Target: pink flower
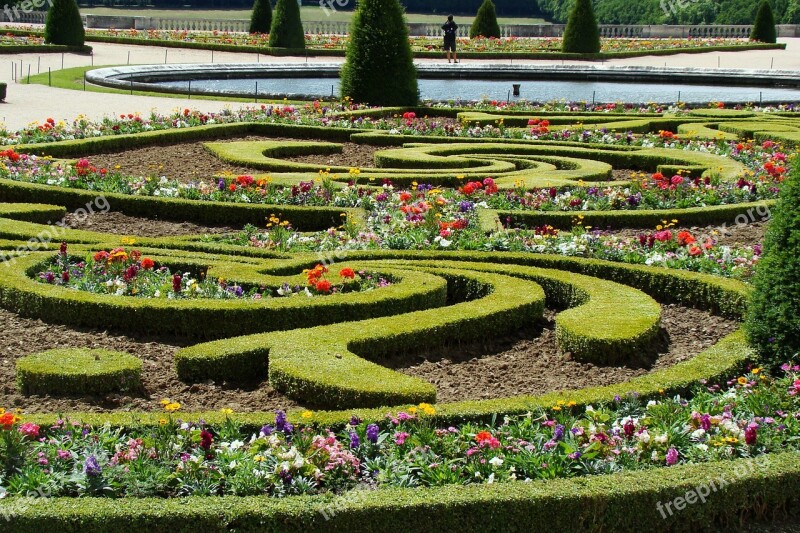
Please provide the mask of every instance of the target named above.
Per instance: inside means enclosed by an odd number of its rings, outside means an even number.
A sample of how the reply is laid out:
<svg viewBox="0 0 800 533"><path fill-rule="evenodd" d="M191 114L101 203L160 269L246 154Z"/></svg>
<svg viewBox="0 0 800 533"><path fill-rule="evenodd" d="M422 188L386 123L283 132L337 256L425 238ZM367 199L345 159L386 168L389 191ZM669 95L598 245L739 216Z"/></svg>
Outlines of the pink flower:
<svg viewBox="0 0 800 533"><path fill-rule="evenodd" d="M395 434L395 441L396 445L401 446L403 445L406 439L410 436L408 433L404 432L399 432Z"/></svg>
<svg viewBox="0 0 800 533"><path fill-rule="evenodd" d="M32 439L38 437L40 428L39 426L30 422L25 423L20 425L18 431L27 437Z"/></svg>
<svg viewBox="0 0 800 533"><path fill-rule="evenodd" d="M677 449L672 447L667 451L666 458L666 463L669 467L675 465L678 461L679 455Z"/></svg>

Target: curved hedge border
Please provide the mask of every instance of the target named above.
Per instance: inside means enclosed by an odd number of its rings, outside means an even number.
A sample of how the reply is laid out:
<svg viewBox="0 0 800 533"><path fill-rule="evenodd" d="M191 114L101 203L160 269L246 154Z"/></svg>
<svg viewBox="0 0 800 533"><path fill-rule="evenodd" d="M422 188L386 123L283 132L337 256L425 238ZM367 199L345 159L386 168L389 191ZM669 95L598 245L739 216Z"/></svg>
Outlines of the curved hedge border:
<svg viewBox="0 0 800 533"><path fill-rule="evenodd" d="M763 520L775 519L764 514L778 509L795 513L800 490L800 455L789 452L758 457L569 479L416 489L391 488L333 495L276 499L261 497L200 497L175 500L137 499L116 500L100 498L8 499L3 503L12 511L9 525L18 533L58 530L67 533L88 531L113 533L122 529L165 530L178 532L211 531L309 531L323 528L327 531L389 531L401 524L406 531L530 531L532 524L544 524L556 531L719 531L741 516L754 516ZM681 511L666 512L664 505L673 502L682 497ZM701 503L697 500L699 486L708 490ZM695 505L685 506L689 493L693 492Z"/></svg>
<svg viewBox="0 0 800 533"><path fill-rule="evenodd" d="M64 218L67 211L65 207L45 204L32 204L22 203L12 204L0 203L0 217L9 219L29 222L43 224L53 223Z"/></svg>
<svg viewBox="0 0 800 533"><path fill-rule="evenodd" d="M127 353L104 350L74 349L56 349L27 356L18 360L16 364L18 386L24 394L59 395L102 394L112 392L136 390L141 386L142 361Z"/></svg>
<svg viewBox="0 0 800 533"><path fill-rule="evenodd" d="M179 351L175 357L176 371L182 380L230 379L251 375L269 362L269 379L272 387L288 396L316 406L331 407L362 406L366 407L435 401L435 387L421 380L408 377L368 361L357 354L373 360L415 349L445 345L454 337L465 342L483 337L487 329L497 333L511 332L542 317L545 295L539 285L505 276L491 276L478 272L439 268L422 270L445 277L450 285L451 301L454 290L471 299L445 307L390 316L358 322L354 321L326 326L227 339L193 346Z"/></svg>
<svg viewBox="0 0 800 533"><path fill-rule="evenodd" d="M31 278L52 255L47 253L34 253L17 259L11 267L0 269L0 305L21 315L69 325L119 329L147 333L158 333L206 339L234 336L266 331L287 330L311 324L316 325L383 316L391 312L408 312L444 305L446 296L445 283L428 274L417 272L403 272L397 276L397 282L380 290L312 298L294 297L246 301L234 300L172 300L100 295L41 283ZM228 281L253 284L261 282L268 287L276 287L286 280L258 275L257 266L239 262L234 267L210 256L205 263L202 257L192 258L175 255L168 257L152 255L157 263L202 270L208 267L213 276L220 275ZM287 279L292 284L305 283L298 277Z"/></svg>

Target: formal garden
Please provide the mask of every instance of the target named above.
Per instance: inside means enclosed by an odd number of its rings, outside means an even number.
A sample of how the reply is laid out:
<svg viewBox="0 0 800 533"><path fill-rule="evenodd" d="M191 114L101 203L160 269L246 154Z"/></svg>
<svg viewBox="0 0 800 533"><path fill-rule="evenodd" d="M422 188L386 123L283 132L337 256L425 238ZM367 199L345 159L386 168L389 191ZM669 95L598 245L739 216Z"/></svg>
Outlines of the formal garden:
<svg viewBox="0 0 800 533"><path fill-rule="evenodd" d="M713 531L797 523L800 478L799 166L800 114L796 103L647 103L502 100L419 102L413 59L440 43L408 39L399 2L360 1L349 38L301 35L300 45L346 54L340 96L327 100L237 103L214 113L183 106L169 113L135 111L137 101L101 119L48 117L25 128L0 130L0 391L0 530L107 531L146 527L156 531L467 530ZM600 39L590 3L578 1L563 39L475 39L465 52L583 54L773 45L766 38L650 41ZM266 31L232 35L87 30L86 37L295 51L298 31L276 30L274 19ZM26 28L0 38L2 46L84 46L83 38ZM295 1L278 1L274 16L295 21ZM74 18L74 1L53 4Z"/></svg>

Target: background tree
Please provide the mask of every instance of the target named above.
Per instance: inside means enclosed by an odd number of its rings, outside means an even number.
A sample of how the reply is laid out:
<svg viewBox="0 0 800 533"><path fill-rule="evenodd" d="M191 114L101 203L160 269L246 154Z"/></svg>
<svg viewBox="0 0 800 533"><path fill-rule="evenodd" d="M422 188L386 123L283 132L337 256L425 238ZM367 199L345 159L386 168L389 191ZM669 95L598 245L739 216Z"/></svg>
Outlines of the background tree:
<svg viewBox="0 0 800 533"><path fill-rule="evenodd" d="M500 29L497 18L495 5L492 0L484 0L478 11L470 29L470 38L482 37L491 38L500 38Z"/></svg>
<svg viewBox="0 0 800 533"><path fill-rule="evenodd" d="M265 34L270 32L273 17L271 1L269 0L255 0L252 12L249 33L253 34L258 33Z"/></svg>
<svg viewBox="0 0 800 533"><path fill-rule="evenodd" d="M270 31L269 46L281 48L301 49L305 49L305 36L300 14L300 10L297 0L278 0L274 12Z"/></svg>
<svg viewBox="0 0 800 533"><path fill-rule="evenodd" d="M403 9L398 0L358 0L350 31L350 40L346 53L346 60L341 73L342 96L352 98L355 102L377 105L409 106L418 104L419 96L416 70L409 41L409 34Z"/></svg>
<svg viewBox="0 0 800 533"><path fill-rule="evenodd" d="M783 183L778 204L772 209L772 216L764 240L763 253L756 267L756 272L752 281L753 291L745 323L748 340L766 365L773 369L778 367L800 351L800 167L796 167Z"/></svg>
<svg viewBox="0 0 800 533"><path fill-rule="evenodd" d="M766 0L762 0L757 12L749 40L767 43L775 43L777 39L774 14L770 3Z"/></svg>
<svg viewBox="0 0 800 533"><path fill-rule="evenodd" d="M562 41L562 51L568 53L574 53L591 54L600 52L600 33L596 17L594 13L591 0L576 0L575 4L568 18Z"/></svg>
<svg viewBox="0 0 800 533"><path fill-rule="evenodd" d="M75 46L83 46L85 41L85 33L78 6L75 0L54 0L46 15L45 30L45 41L49 44Z"/></svg>

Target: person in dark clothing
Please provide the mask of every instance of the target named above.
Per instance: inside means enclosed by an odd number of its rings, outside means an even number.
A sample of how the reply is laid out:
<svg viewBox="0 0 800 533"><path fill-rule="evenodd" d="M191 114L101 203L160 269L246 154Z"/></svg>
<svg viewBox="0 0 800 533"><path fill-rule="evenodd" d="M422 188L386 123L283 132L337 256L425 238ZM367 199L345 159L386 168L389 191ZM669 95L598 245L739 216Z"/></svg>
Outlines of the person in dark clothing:
<svg viewBox="0 0 800 533"><path fill-rule="evenodd" d="M441 27L444 32L444 48L447 52L448 63L451 63L451 53L452 51L454 63L458 63L456 48L456 35L458 27L453 20L453 15L449 15L446 23Z"/></svg>

